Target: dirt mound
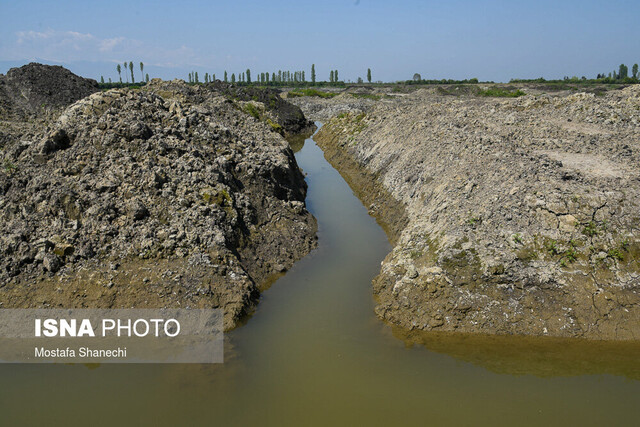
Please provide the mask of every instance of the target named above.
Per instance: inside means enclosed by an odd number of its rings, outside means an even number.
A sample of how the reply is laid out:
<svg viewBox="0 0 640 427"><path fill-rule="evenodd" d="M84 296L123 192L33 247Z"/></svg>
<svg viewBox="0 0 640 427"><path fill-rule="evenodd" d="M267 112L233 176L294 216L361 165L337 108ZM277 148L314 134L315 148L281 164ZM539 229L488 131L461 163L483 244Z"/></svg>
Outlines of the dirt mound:
<svg viewBox="0 0 640 427"><path fill-rule="evenodd" d="M246 113L234 102L205 88L178 82L156 82L141 89L118 89L95 93L71 105L41 135L14 135L4 151L5 168L0 173L0 302L1 307L222 307L225 311L225 327L230 328L257 300L259 286L272 276L287 269L315 245L316 222L304 205L306 185L288 143L267 125Z"/></svg>
<svg viewBox="0 0 640 427"><path fill-rule="evenodd" d="M99 90L97 82L91 79L87 79L76 75L62 66L53 66L36 63L31 63L18 68L11 68L5 76L0 75L0 112L4 116L26 115L39 113L43 111L65 107Z"/></svg>
<svg viewBox="0 0 640 427"><path fill-rule="evenodd" d="M307 119L299 107L283 99L280 95L280 91L270 88L262 88L250 86L239 86L218 81L206 85L207 88L216 91L233 100L245 102L256 102L260 103L264 106L263 111L249 111L255 116L259 117L264 116L264 120L270 119L277 131L280 126L282 135L295 135L307 133L311 133L315 128L313 122Z"/></svg>
<svg viewBox="0 0 640 427"><path fill-rule="evenodd" d="M365 113L342 114L325 125L315 137L332 163L348 176L373 176L384 191L373 190L371 210L383 219L376 207L385 206L376 196L389 193L397 205L404 207L408 220L397 236L397 245L382 264L381 273L374 282L378 316L408 329L594 338L599 339L638 339L640 335L640 197L640 85L596 96L585 92L566 96L528 95L513 99L454 97L424 88L395 101L381 100Z"/></svg>

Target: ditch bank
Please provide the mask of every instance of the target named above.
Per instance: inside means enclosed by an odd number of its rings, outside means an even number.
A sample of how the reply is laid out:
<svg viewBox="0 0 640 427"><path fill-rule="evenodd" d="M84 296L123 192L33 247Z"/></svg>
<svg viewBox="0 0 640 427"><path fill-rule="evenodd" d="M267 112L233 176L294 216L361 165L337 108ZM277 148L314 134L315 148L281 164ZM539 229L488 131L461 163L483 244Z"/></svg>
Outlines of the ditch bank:
<svg viewBox="0 0 640 427"><path fill-rule="evenodd" d="M327 159L345 175L370 210L381 219L395 246L384 262L373 284L378 316L407 330L425 330L626 340L640 339L640 159L640 87L631 87L601 96L581 93L565 96L529 95L514 99L441 96L436 90L419 90L401 99L383 100L362 112L345 112L324 125L314 138L327 154Z"/></svg>

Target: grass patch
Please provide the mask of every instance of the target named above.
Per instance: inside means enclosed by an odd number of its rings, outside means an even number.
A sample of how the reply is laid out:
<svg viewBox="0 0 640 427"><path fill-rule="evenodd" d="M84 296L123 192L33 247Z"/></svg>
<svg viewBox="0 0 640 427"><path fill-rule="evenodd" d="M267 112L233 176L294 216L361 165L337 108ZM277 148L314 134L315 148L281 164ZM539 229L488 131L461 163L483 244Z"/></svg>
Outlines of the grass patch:
<svg viewBox="0 0 640 427"><path fill-rule="evenodd" d="M254 104L248 103L244 105L244 111L255 118L259 120L260 118L260 113Z"/></svg>
<svg viewBox="0 0 640 427"><path fill-rule="evenodd" d="M316 89L302 89L299 91L291 91L288 93L288 97L301 97L305 96L325 98L330 98L335 97L338 93L320 91Z"/></svg>

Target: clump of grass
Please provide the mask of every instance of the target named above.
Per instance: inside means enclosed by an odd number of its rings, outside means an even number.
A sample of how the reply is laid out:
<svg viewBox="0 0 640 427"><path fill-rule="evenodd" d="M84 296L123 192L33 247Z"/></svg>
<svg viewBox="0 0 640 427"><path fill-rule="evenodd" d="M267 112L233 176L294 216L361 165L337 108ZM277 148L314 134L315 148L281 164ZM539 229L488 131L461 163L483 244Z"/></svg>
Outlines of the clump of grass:
<svg viewBox="0 0 640 427"><path fill-rule="evenodd" d="M555 240L551 240L547 242L545 246L548 252L552 255L559 255L560 253L557 243Z"/></svg>
<svg viewBox="0 0 640 427"><path fill-rule="evenodd" d="M267 118L267 122L275 132L282 134L284 133L284 130L281 125L272 121L271 119Z"/></svg>
<svg viewBox="0 0 640 427"><path fill-rule="evenodd" d="M3 167L6 173L11 174L15 173L17 170L17 169L16 165L11 162L10 160L6 159L4 162Z"/></svg>
<svg viewBox="0 0 640 427"><path fill-rule="evenodd" d="M578 253L574 246L571 246L570 248L565 251L563 255L565 260L570 263L574 263L577 259Z"/></svg>
<svg viewBox="0 0 640 427"><path fill-rule="evenodd" d="M597 226L594 221L590 221L583 229L583 234L588 235L586 236L592 237L598 234L598 231Z"/></svg>
<svg viewBox="0 0 640 427"><path fill-rule="evenodd" d="M522 244L523 240L520 234L518 233L517 233L513 235L513 241L518 244Z"/></svg>
<svg viewBox="0 0 640 427"><path fill-rule="evenodd" d="M621 249L626 252L629 252L629 247L630 243L628 239L626 239L622 242L621 243Z"/></svg>
<svg viewBox="0 0 640 427"><path fill-rule="evenodd" d="M610 249L607 253L607 255L608 257L616 260L623 261L624 259L624 257L622 251L616 248L612 249Z"/></svg>
<svg viewBox="0 0 640 427"><path fill-rule="evenodd" d="M244 106L244 111L255 118L259 120L260 118L260 113L256 107L252 104L249 103Z"/></svg>
<svg viewBox="0 0 640 427"><path fill-rule="evenodd" d="M473 227L477 224L481 222L481 218L479 217L475 217L475 216L467 219L467 224Z"/></svg>
<svg viewBox="0 0 640 427"><path fill-rule="evenodd" d="M479 90L477 94L480 96L491 97L519 97L527 94L519 89L512 91L505 89L492 87L484 90Z"/></svg>
<svg viewBox="0 0 640 427"><path fill-rule="evenodd" d="M316 89L302 89L298 91L290 91L288 94L289 97L300 97L305 96L325 98L330 98L335 97L338 93L320 91Z"/></svg>

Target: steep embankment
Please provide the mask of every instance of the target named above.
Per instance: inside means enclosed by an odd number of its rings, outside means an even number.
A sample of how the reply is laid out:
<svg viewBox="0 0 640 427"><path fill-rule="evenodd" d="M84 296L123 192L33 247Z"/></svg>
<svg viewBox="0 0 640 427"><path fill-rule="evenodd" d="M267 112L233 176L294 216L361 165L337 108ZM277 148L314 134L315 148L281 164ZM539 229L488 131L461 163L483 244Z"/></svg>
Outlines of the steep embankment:
<svg viewBox="0 0 640 427"><path fill-rule="evenodd" d="M314 139L326 150L329 160L348 176L371 177L384 191L370 194L365 200L386 199L387 205L396 202L403 207L409 222L401 228L389 213L385 219L398 229L396 246L386 259L374 284L378 316L409 329L442 330L506 334L546 335L612 339L639 339L640 331L640 87L631 87L599 97L589 94L552 97L544 95L505 100L486 98L438 96L435 91L421 90L401 100L380 102L367 113L345 114L326 124Z"/></svg>
<svg viewBox="0 0 640 427"><path fill-rule="evenodd" d="M187 85L180 81L169 82L153 81L141 90L119 89L96 93L69 106L50 126L10 135L1 155L5 164L0 176L0 307L220 307L225 309L225 328L230 328L256 303L260 286L273 275L285 270L315 246L316 221L305 208L306 185L288 143L268 125L244 111L246 104L232 100L208 88Z"/></svg>

